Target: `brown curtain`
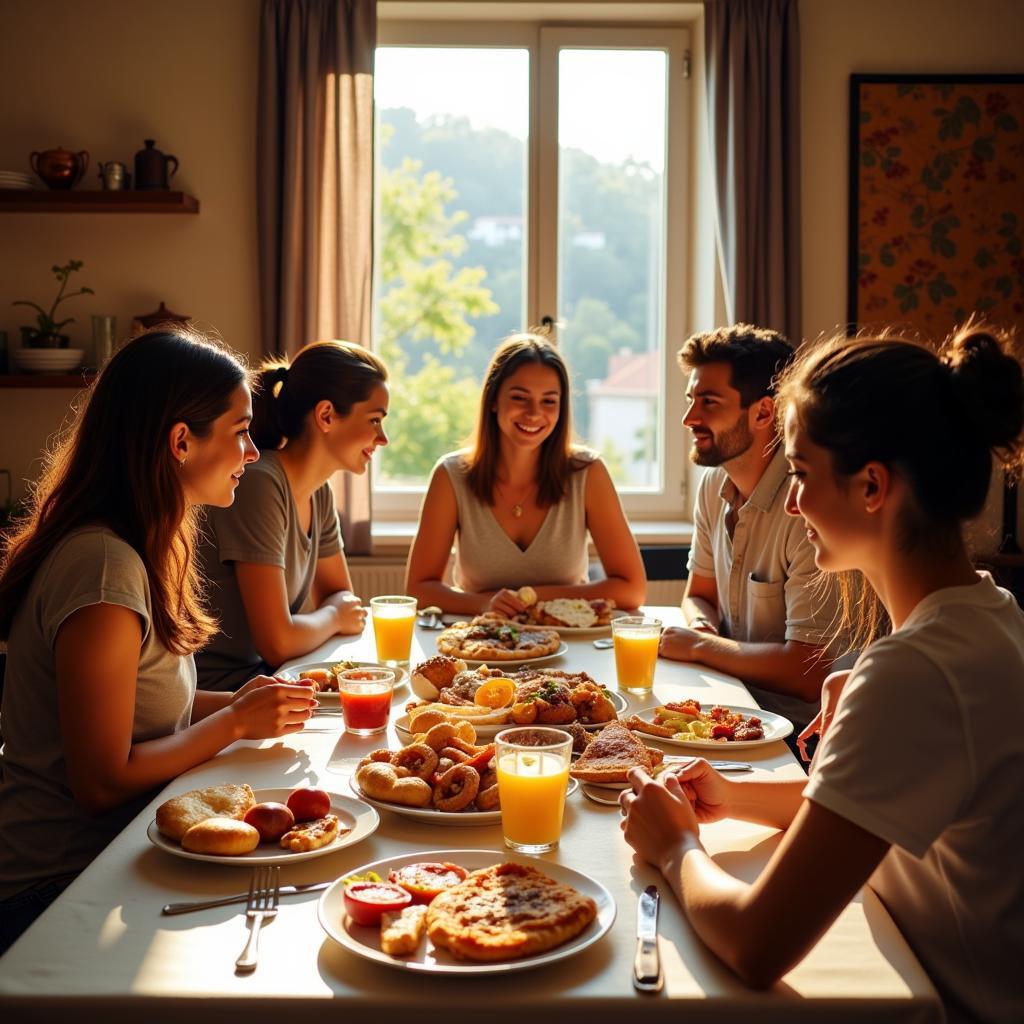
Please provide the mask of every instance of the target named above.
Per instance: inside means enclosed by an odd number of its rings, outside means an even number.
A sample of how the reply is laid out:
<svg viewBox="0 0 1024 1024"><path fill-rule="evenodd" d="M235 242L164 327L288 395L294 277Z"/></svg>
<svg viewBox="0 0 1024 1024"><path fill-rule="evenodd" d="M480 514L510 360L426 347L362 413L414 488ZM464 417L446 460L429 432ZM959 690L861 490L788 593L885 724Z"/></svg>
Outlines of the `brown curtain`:
<svg viewBox="0 0 1024 1024"><path fill-rule="evenodd" d="M798 0L705 0L705 45L710 143L716 193L719 247L729 317L732 322L747 322L781 331L797 344L801 338L801 288Z"/></svg>
<svg viewBox="0 0 1024 1024"><path fill-rule="evenodd" d="M376 40L376 0L263 0L261 11L258 134L258 213L262 340L265 353L294 353L312 340L337 337L369 346L371 321L373 194L373 69ZM346 549L350 555L370 552L370 477L339 474L332 482L338 498Z"/></svg>

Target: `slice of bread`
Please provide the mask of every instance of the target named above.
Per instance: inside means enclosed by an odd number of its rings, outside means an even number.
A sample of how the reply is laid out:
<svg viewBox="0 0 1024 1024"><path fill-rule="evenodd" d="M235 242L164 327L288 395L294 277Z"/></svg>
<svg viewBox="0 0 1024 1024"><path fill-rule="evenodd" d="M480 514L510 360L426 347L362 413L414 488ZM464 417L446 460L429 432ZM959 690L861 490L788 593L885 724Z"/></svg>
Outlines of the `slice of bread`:
<svg viewBox="0 0 1024 1024"><path fill-rule="evenodd" d="M572 776L584 782L625 782L629 771L635 767L641 767L650 773L652 766L651 752L636 735L619 722L612 722L599 732L569 771Z"/></svg>
<svg viewBox="0 0 1024 1024"><path fill-rule="evenodd" d="M189 791L164 802L156 811L156 822L158 830L169 838L180 841L189 828L210 818L219 817L241 820L245 814L256 803L251 786L226 783L218 786Z"/></svg>

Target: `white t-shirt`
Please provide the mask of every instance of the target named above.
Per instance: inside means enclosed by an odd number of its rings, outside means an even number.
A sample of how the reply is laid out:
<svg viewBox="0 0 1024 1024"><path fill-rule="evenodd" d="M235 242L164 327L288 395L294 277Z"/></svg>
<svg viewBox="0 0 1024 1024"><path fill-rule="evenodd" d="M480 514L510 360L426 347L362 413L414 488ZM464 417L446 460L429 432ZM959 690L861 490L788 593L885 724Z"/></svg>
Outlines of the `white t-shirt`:
<svg viewBox="0 0 1024 1024"><path fill-rule="evenodd" d="M1009 593L996 587L985 573L977 584L940 590L922 600L898 632L873 644L860 656L844 689L834 720L816 755L804 796L892 844L870 881L946 1001L950 1020L1024 1021L1024 614Z"/></svg>

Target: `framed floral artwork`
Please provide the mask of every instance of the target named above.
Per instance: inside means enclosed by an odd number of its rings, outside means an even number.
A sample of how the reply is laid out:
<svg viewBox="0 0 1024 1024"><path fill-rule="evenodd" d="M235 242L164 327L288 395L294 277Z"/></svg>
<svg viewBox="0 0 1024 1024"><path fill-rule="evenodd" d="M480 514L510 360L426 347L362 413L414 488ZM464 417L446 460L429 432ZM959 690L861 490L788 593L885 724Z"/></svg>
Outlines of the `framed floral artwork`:
<svg viewBox="0 0 1024 1024"><path fill-rule="evenodd" d="M939 341L974 312L1001 326L1024 328L1024 75L954 75L938 76L855 74L851 79L848 321L854 328L894 323L918 332L923 338Z"/></svg>

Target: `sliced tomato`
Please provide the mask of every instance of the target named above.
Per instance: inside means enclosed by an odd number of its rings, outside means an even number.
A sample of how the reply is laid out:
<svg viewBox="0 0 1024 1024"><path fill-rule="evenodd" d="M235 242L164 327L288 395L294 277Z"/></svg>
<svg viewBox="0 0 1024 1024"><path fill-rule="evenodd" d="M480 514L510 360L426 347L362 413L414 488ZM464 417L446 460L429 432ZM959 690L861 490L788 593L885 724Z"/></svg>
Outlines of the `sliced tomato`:
<svg viewBox="0 0 1024 1024"><path fill-rule="evenodd" d="M458 865L446 862L418 862L389 871L389 881L399 886L408 892L415 903L428 904L443 891L458 884L466 878L468 873L465 869Z"/></svg>
<svg viewBox="0 0 1024 1024"><path fill-rule="evenodd" d="M712 726L711 733L711 738L716 739L721 738L732 739L735 731L735 727L729 724L719 723Z"/></svg>
<svg viewBox="0 0 1024 1024"><path fill-rule="evenodd" d="M390 882L366 881L347 884L343 890L343 900L346 911L351 919L357 924L370 926L379 925L383 912L399 910L413 903L412 895L404 888Z"/></svg>

